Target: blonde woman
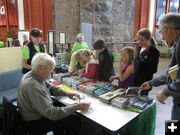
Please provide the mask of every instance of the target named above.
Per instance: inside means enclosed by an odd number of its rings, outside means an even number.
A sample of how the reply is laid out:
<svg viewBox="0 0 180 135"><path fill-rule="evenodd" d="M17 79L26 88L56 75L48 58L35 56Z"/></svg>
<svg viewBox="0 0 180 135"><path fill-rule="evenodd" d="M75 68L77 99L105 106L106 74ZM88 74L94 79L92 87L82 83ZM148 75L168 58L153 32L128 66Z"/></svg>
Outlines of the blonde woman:
<svg viewBox="0 0 180 135"><path fill-rule="evenodd" d="M140 45L137 51L135 58L135 70L134 85L137 86L141 86L141 84L147 81L149 81L153 78L153 74L157 72L157 70L159 59L160 54L156 47L155 48L156 43L152 35L150 30L148 28L144 28L140 30L139 30L137 34L137 38ZM145 91L141 91L141 95L148 95L148 94L151 89L151 87L149 90Z"/></svg>
<svg viewBox="0 0 180 135"><path fill-rule="evenodd" d="M84 70L86 63L90 61L91 57L91 51L87 49L81 49L77 51L72 54L70 63L69 68L68 70L70 74L82 73L83 69Z"/></svg>
<svg viewBox="0 0 180 135"><path fill-rule="evenodd" d="M98 69L98 64L95 58L95 56L92 52L91 54L90 58L91 57L87 63L86 62L86 66L84 70L79 76L81 77L85 77L93 79L95 81L99 80L98 76L99 78Z"/></svg>
<svg viewBox="0 0 180 135"><path fill-rule="evenodd" d="M134 85L134 49L131 47L124 47L121 52L120 65L119 76L112 76L110 77L110 81L114 81L112 80L117 79L118 81L118 86L119 88L123 88L127 89L129 87Z"/></svg>

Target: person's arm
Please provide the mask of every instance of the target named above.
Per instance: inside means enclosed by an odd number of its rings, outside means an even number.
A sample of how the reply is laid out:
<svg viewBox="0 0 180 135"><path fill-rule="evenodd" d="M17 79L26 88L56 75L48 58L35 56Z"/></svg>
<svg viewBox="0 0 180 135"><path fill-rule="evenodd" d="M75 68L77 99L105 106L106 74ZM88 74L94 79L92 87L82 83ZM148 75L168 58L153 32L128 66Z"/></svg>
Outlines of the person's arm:
<svg viewBox="0 0 180 135"><path fill-rule="evenodd" d="M162 85L166 84L166 83L168 76L168 71L167 71L161 75L158 76L154 78L150 81L149 82L150 86L157 86L155 87Z"/></svg>
<svg viewBox="0 0 180 135"><path fill-rule="evenodd" d="M27 61L30 57L29 49L27 45L25 45L22 50L22 66L23 68L32 69L31 66L32 65L27 64Z"/></svg>
<svg viewBox="0 0 180 135"><path fill-rule="evenodd" d="M126 80L129 76L131 74L134 72L134 65L130 65L130 67L129 65L124 73L122 71L122 66L120 66L120 73L119 80L122 81Z"/></svg>
<svg viewBox="0 0 180 135"><path fill-rule="evenodd" d="M64 92L61 88L50 84L46 81L45 83L47 88L49 89L51 95L54 96L66 96L65 90Z"/></svg>
<svg viewBox="0 0 180 135"><path fill-rule="evenodd" d="M27 64L27 59L23 59L22 62L22 67L28 69L32 69L31 65Z"/></svg>
<svg viewBox="0 0 180 135"><path fill-rule="evenodd" d="M75 66L76 66L76 62L77 62L75 58L75 54L73 53L71 57L71 59L68 71L70 73L74 72Z"/></svg>
<svg viewBox="0 0 180 135"><path fill-rule="evenodd" d="M75 42L72 49L72 52L74 52L78 50L78 42Z"/></svg>
<svg viewBox="0 0 180 135"><path fill-rule="evenodd" d="M144 90L150 89L152 86L156 86L155 87L166 84L166 83L168 76L168 71L165 72L165 73L152 79L152 80L145 82L141 85L141 89Z"/></svg>

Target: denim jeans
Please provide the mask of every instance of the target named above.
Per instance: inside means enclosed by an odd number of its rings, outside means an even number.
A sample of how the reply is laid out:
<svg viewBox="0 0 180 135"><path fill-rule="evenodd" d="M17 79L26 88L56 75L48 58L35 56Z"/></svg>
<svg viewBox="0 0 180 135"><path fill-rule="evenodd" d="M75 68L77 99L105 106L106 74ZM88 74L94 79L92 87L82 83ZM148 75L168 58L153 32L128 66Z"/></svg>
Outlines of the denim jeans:
<svg viewBox="0 0 180 135"><path fill-rule="evenodd" d="M180 104L174 103L173 104L173 105L171 113L171 119L174 120L180 120Z"/></svg>

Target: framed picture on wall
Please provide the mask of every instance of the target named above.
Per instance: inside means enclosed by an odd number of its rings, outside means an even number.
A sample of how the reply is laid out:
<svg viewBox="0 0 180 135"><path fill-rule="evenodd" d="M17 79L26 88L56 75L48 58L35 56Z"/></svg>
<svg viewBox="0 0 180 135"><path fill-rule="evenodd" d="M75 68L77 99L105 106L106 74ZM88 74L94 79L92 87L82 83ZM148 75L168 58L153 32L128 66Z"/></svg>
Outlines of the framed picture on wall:
<svg viewBox="0 0 180 135"><path fill-rule="evenodd" d="M61 33L60 31L59 36L59 43L61 44L65 44L66 42L66 37L65 33Z"/></svg>
<svg viewBox="0 0 180 135"><path fill-rule="evenodd" d="M53 30L49 30L48 33L48 46L49 54L54 55L55 53L55 45L54 42L55 44L54 39L54 31Z"/></svg>
<svg viewBox="0 0 180 135"><path fill-rule="evenodd" d="M30 37L30 33L29 30L19 30L18 33L18 39L20 43L21 46L23 46L25 42L25 41L29 41Z"/></svg>

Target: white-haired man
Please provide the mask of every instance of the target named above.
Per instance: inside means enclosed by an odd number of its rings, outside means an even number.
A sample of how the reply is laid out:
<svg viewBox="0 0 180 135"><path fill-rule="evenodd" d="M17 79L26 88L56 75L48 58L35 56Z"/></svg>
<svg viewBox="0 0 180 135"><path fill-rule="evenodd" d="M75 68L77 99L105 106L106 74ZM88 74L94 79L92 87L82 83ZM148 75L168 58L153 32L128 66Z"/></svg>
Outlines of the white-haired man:
<svg viewBox="0 0 180 135"><path fill-rule="evenodd" d="M173 106L171 115L171 119L174 120L180 120L180 14L170 13L169 13L165 15L159 20L159 29L162 34L163 38L170 44L173 44L173 53L169 67L169 68L174 66L177 65L178 65L178 69L176 75L176 79L174 80L171 79L168 73L169 69L163 74L159 76L148 82L143 83L141 87L142 87L143 90L148 89L153 86L158 86L166 84L165 88L162 90L157 94L157 98L160 103L165 104L164 100L165 101L169 96L172 96L173 98Z"/></svg>
<svg viewBox="0 0 180 135"><path fill-rule="evenodd" d="M79 117L74 114L73 113L77 110L84 110L88 109L90 105L86 103L78 103L74 105L66 107L55 107L51 99L51 95L56 96L67 96L72 99L74 95L78 98L81 98L78 94L67 92L62 91L60 88L50 85L49 83L45 81L51 74L55 65L55 61L52 57L45 53L38 53L33 57L32 62L32 71L31 71L24 75L20 83L20 84L17 97L17 102L19 111L22 117L23 122L26 128L30 134L41 134L45 133L49 131L54 131L54 135L77 135L80 129L80 125L81 123Z"/></svg>

